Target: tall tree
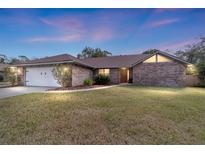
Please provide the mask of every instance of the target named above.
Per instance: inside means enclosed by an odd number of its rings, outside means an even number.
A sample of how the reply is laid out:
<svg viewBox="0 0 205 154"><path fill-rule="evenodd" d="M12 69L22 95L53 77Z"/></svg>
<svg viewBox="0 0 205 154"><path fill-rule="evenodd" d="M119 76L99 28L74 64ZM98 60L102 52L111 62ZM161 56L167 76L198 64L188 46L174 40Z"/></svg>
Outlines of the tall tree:
<svg viewBox="0 0 205 154"><path fill-rule="evenodd" d="M28 61L29 59L29 58L23 55L19 55L21 56L18 56L18 59L21 61Z"/></svg>
<svg viewBox="0 0 205 154"><path fill-rule="evenodd" d="M0 63L5 63L6 59L7 59L6 55L0 54Z"/></svg>
<svg viewBox="0 0 205 154"><path fill-rule="evenodd" d="M182 50L178 51L174 54L177 54L175 55L191 63L195 64L199 63L203 61L205 61L205 37L201 37L199 42L197 43L186 46L185 50Z"/></svg>
<svg viewBox="0 0 205 154"><path fill-rule="evenodd" d="M81 53L76 56L80 59L90 58L95 57L102 57L111 56L112 54L111 52L104 50L103 50L99 48L94 49L94 48L89 47L85 47Z"/></svg>
<svg viewBox="0 0 205 154"><path fill-rule="evenodd" d="M145 51L144 50L143 54L153 54L161 50L155 49L149 49Z"/></svg>
<svg viewBox="0 0 205 154"><path fill-rule="evenodd" d="M30 60L28 57L21 55L16 58L10 58L8 61L9 64L14 64L20 62L24 62Z"/></svg>

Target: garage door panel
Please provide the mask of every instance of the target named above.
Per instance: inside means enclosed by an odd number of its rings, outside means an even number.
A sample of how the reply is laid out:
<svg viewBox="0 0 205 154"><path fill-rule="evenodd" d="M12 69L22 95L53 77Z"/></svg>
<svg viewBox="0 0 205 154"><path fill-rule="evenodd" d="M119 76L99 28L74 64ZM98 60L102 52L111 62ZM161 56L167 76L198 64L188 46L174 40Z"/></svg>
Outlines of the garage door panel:
<svg viewBox="0 0 205 154"><path fill-rule="evenodd" d="M57 82L57 80L55 80L52 73L53 67L34 67L30 68L27 68L26 71L26 85L29 86L45 86L56 87L60 87L60 86Z"/></svg>

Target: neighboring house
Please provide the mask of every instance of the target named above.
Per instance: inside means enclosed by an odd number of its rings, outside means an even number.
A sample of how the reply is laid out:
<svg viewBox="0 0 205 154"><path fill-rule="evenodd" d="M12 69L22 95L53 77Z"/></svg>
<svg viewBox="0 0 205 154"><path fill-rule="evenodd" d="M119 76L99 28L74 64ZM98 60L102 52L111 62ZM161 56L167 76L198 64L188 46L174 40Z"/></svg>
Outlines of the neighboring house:
<svg viewBox="0 0 205 154"><path fill-rule="evenodd" d="M82 85L84 80L88 78L94 78L98 74L102 74L109 75L112 83L115 84L131 82L131 83L141 85L174 86L186 86L186 68L189 63L174 56L163 52L158 52L152 55L150 54L124 55L104 57L94 58L90 58L82 60L76 58L70 55L66 54L43 58L35 60L28 61L20 64L15 65L22 71L21 75L24 85L29 86L51 86L56 87L60 86L54 78L52 72L52 71L56 64L69 64L68 67L71 67L72 73L72 86L77 86Z"/></svg>

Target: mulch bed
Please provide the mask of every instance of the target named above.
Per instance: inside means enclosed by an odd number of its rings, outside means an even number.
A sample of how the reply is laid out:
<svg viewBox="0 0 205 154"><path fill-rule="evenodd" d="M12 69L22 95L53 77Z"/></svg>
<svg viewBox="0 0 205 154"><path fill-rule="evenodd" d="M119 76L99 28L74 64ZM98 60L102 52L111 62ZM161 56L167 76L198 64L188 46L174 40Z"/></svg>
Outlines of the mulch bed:
<svg viewBox="0 0 205 154"><path fill-rule="evenodd" d="M69 90L74 90L87 89L97 88L101 87L110 86L108 85L93 85L91 86L81 86L69 87L65 87L67 88L62 87L51 89L46 90L48 91L56 91Z"/></svg>

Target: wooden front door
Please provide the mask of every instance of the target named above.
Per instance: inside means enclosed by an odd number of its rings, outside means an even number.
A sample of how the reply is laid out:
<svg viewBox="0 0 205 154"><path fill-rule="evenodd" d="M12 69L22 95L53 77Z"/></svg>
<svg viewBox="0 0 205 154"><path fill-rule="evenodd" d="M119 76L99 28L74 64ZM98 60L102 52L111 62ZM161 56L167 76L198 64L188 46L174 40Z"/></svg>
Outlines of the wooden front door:
<svg viewBox="0 0 205 154"><path fill-rule="evenodd" d="M120 83L126 83L128 81L127 76L127 69L120 69Z"/></svg>

